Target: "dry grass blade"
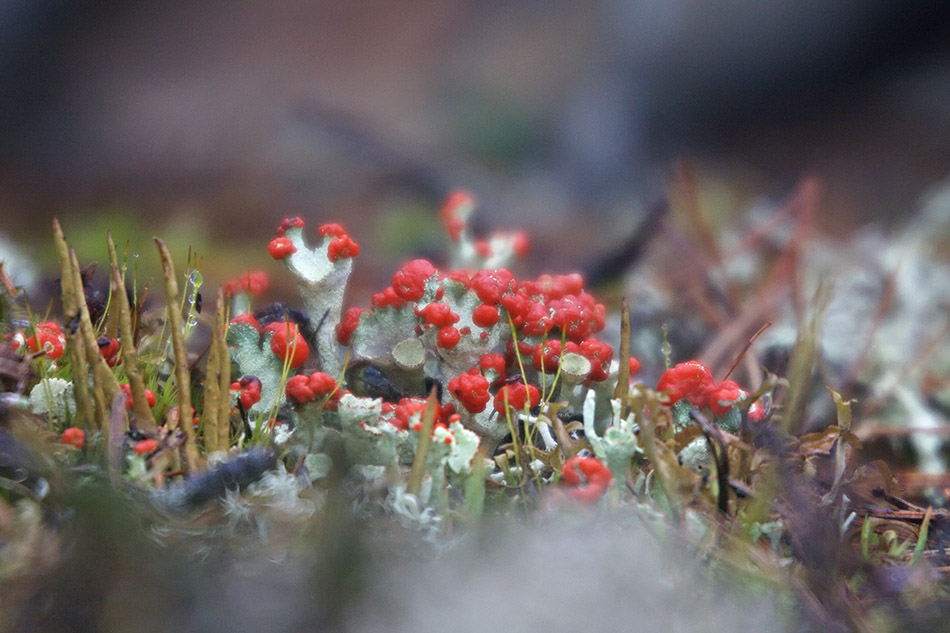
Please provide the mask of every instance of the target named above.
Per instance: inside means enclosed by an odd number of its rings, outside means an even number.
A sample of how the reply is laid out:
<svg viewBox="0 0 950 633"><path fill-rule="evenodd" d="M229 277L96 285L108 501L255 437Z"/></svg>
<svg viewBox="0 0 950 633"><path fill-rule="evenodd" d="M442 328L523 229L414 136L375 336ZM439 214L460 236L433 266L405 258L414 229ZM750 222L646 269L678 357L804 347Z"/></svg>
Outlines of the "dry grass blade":
<svg viewBox="0 0 950 633"><path fill-rule="evenodd" d="M788 373L789 389L785 409L782 415L782 424L785 431L792 434L798 434L804 422L807 393L811 385L812 370L817 366L820 337L820 324L832 294L828 285L820 281L813 300L813 313L810 319L802 322L789 362Z"/></svg>
<svg viewBox="0 0 950 633"><path fill-rule="evenodd" d="M77 291L73 284L69 251L60 223L54 218L53 223L54 241L60 264L61 294L64 316L68 319L65 331L73 376L88 376L89 371L85 348L81 342L78 330L79 301ZM77 410L77 419L84 420L87 425L95 425L92 400L87 381L83 380L78 381L74 380L73 384Z"/></svg>
<svg viewBox="0 0 950 633"><path fill-rule="evenodd" d="M167 315L172 343L175 365L175 379L178 392L178 427L186 437L182 447L182 459L185 472L198 467L200 458L195 440L195 433L191 421L191 412L192 408L190 388L190 376L187 352L182 331L182 319L178 304L178 290L172 258L164 242L156 236L155 240L163 268L166 299Z"/></svg>
<svg viewBox="0 0 950 633"><path fill-rule="evenodd" d="M118 306L118 319L122 358L124 369L129 381L130 390L132 395L132 405L136 426L146 432L152 432L157 428L151 409L148 405L144 380L139 369L138 356L134 343L131 314L131 309L124 281L121 273L114 243L110 232L107 236L107 242L110 258L113 296Z"/></svg>
<svg viewBox="0 0 950 633"><path fill-rule="evenodd" d="M116 394L121 392L120 384L99 349L95 328L92 323L85 298L79 304L79 320L78 329L82 343L85 347L86 358L92 366L93 379L93 396L96 404L98 423L102 429L109 422L108 411L109 404ZM75 252L70 247L69 251L73 288L78 291L82 288L81 271Z"/></svg>

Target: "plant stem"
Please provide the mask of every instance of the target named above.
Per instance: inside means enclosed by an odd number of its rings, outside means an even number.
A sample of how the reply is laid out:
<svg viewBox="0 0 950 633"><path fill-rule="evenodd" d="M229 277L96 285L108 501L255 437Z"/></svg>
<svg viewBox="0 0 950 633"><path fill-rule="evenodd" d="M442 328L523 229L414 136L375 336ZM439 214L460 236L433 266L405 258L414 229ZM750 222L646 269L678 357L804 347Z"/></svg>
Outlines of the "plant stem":
<svg viewBox="0 0 950 633"><path fill-rule="evenodd" d="M147 433L153 432L156 427L155 420L145 394L145 384L138 363L138 354L134 344L134 339L132 330L131 309L126 288L119 265L116 249L111 234L107 233L107 243L110 257L112 282L112 293L115 297L118 308L118 320L123 366L129 381L130 390L132 395L132 405L136 426Z"/></svg>
<svg viewBox="0 0 950 633"><path fill-rule="evenodd" d="M178 289L175 277L174 265L170 254L164 242L156 236L155 241L158 248L164 274L167 315L172 342L175 365L175 378L178 391L178 424L185 437L182 449L183 470L187 473L198 466L199 458L191 416L190 372L188 364L187 351L182 333L182 321L177 300Z"/></svg>

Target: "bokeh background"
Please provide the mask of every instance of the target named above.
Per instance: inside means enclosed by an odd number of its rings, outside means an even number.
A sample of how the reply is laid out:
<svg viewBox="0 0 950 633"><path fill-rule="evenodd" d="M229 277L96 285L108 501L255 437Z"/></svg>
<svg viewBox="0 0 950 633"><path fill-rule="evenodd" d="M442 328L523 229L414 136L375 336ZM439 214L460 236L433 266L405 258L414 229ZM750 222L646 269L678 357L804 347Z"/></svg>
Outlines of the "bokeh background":
<svg viewBox="0 0 950 633"><path fill-rule="evenodd" d="M58 214L86 259L104 260L101 237L106 227L151 258L148 236L161 233L183 259L189 245L203 255L213 277L237 266L268 265L263 245L282 216L297 214L318 221L342 220L365 248L357 279L370 287L385 279L395 260L440 246L433 211L450 188L469 187L482 202L481 227L524 227L535 240L535 263L565 270L581 265L590 252L622 241L644 210L664 196L676 160L689 164L713 209L742 209L754 198L782 199L804 177L816 177L822 186L822 225L839 234L866 220L898 222L914 209L918 196L950 169L950 3L939 0L856 0L787 2L780 0L555 0L402 2L204 1L173 3L132 0L8 0L0 5L0 228L46 262L49 219Z"/></svg>

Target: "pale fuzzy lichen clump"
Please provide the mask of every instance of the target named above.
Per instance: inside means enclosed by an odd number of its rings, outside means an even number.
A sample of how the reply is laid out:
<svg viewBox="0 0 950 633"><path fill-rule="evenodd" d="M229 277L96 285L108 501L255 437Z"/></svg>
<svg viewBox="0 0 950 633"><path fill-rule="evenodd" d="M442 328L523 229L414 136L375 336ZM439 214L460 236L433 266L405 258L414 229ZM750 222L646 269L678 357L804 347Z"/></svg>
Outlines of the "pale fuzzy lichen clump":
<svg viewBox="0 0 950 633"><path fill-rule="evenodd" d="M48 416L57 422L64 423L73 418L76 413L76 404L73 393L73 382L58 378L45 378L35 385L31 391L29 398L31 410L39 416Z"/></svg>

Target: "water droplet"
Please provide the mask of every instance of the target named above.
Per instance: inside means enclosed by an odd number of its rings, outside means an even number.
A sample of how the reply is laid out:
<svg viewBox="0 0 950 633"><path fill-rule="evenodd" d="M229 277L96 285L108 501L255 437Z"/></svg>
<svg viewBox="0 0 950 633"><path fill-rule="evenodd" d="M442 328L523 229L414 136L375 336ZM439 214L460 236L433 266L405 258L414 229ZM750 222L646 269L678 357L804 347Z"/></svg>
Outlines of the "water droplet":
<svg viewBox="0 0 950 633"><path fill-rule="evenodd" d="M192 315L189 315L187 323L188 327L195 327L197 324L197 320L196 316Z"/></svg>

